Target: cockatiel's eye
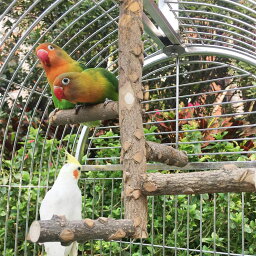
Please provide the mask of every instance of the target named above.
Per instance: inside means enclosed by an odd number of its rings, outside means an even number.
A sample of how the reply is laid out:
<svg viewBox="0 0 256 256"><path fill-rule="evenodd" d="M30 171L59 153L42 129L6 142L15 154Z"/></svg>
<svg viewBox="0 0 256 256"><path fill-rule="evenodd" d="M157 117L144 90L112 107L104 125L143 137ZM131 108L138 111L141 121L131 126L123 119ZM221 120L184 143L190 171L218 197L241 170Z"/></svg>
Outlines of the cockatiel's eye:
<svg viewBox="0 0 256 256"><path fill-rule="evenodd" d="M81 169L81 167L76 168L80 171Z"/></svg>
<svg viewBox="0 0 256 256"><path fill-rule="evenodd" d="M62 84L66 85L69 84L70 80L69 78L63 78L62 80Z"/></svg>
<svg viewBox="0 0 256 256"><path fill-rule="evenodd" d="M48 45L48 49L52 51L53 49L54 51L54 47L52 45Z"/></svg>

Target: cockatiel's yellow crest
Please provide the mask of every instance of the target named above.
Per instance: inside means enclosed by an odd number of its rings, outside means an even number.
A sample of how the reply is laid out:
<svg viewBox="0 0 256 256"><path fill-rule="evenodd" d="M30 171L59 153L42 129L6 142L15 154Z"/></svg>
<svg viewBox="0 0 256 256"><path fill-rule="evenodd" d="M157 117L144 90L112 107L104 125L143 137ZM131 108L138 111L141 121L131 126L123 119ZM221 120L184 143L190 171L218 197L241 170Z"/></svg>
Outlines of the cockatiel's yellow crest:
<svg viewBox="0 0 256 256"><path fill-rule="evenodd" d="M67 163L71 163L79 165L81 165L77 159L66 151L67 159Z"/></svg>

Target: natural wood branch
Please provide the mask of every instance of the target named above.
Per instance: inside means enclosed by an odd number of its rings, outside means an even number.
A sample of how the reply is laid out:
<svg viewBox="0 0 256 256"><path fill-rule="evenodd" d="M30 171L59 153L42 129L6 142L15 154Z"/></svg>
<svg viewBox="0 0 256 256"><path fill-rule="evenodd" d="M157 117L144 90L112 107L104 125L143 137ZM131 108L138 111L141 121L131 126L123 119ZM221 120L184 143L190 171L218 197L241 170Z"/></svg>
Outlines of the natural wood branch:
<svg viewBox="0 0 256 256"><path fill-rule="evenodd" d="M186 153L182 151L177 150L170 146L148 141L146 141L146 154L147 160L152 161L164 163L168 165L171 165L181 167L185 166L188 162L188 158Z"/></svg>
<svg viewBox="0 0 256 256"><path fill-rule="evenodd" d="M106 120L118 118L118 103L113 101L108 103L104 105L104 103L98 104L91 106L87 106L80 108L77 114L75 109L61 110L60 110L56 112L54 111L50 114L49 119L52 125L56 125L75 124L91 121L102 120Z"/></svg>
<svg viewBox="0 0 256 256"><path fill-rule="evenodd" d="M148 195L168 195L191 194L216 193L237 192L255 192L256 190L255 184L256 180L256 168L238 168L234 165L226 165L223 170L206 171L198 172L183 173L169 174L151 173L143 176L142 188L143 194Z"/></svg>
<svg viewBox="0 0 256 256"><path fill-rule="evenodd" d="M35 221L31 224L29 232L28 237L30 241L39 243L50 242L54 242L58 241L62 243L62 245L69 245L74 241L81 242L85 242L89 240L98 239L102 239L107 241L112 240L117 240L121 239L125 237L132 237L135 230L134 225L132 220L125 219L119 220L115 220L110 218L106 218L102 217L95 220L88 219L71 221L67 221L64 216L60 216L54 215L51 220L47 220Z"/></svg>
<svg viewBox="0 0 256 256"><path fill-rule="evenodd" d="M141 175L146 173L146 159L145 138L143 130L142 113L140 102L143 98L143 94L141 82L142 72L142 67L144 59L143 52L144 52L143 43L141 39L143 31L142 19L143 5L142 0L127 0L120 3L120 14L118 31L119 47L119 115L120 133L122 149L121 154L121 161L123 164L124 196L125 218L134 220L136 230L134 238L147 238L147 197L141 193Z"/></svg>
<svg viewBox="0 0 256 256"><path fill-rule="evenodd" d="M71 124L82 123L87 121L104 120L118 117L118 102L109 102L105 107L104 104L98 104L93 106L81 108L76 116L74 109L66 110L60 110L56 113L52 112L50 115L50 120L53 125L58 125ZM188 159L186 153L177 150L169 146L164 145L157 143L146 141L146 157L148 161L161 162L170 165L181 167L185 166L188 162Z"/></svg>

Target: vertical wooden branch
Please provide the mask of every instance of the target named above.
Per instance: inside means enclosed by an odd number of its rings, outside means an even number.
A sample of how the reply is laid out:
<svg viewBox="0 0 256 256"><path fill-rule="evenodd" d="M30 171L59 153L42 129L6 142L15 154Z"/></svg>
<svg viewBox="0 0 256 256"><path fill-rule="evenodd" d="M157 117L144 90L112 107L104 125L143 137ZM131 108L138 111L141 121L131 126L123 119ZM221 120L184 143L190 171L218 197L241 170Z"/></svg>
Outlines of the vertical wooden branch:
<svg viewBox="0 0 256 256"><path fill-rule="evenodd" d="M143 95L141 83L142 69L144 59L143 52L143 43L141 39L143 31L142 17L143 7L142 0L128 0L121 1L119 25L119 117L121 140L122 147L121 158L123 165L124 194L125 218L134 220L135 232L134 238L147 238L147 197L141 193L141 175L145 174L146 170L146 157L145 140L142 122L142 112L140 102L143 98Z"/></svg>

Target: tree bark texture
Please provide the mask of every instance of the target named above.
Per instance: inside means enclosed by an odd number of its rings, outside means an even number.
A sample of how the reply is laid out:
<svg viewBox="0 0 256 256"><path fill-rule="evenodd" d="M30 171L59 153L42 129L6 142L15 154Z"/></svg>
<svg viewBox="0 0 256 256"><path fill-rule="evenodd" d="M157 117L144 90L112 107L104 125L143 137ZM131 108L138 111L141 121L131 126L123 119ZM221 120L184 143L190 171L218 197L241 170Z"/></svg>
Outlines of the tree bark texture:
<svg viewBox="0 0 256 256"><path fill-rule="evenodd" d="M125 218L134 220L136 230L134 238L147 238L147 197L141 193L141 175L146 173L146 157L145 138L143 130L142 113L140 102L143 98L142 86L141 84L142 68L144 59L143 52L143 43L141 39L143 31L142 17L143 9L143 4L142 0L128 0L120 2L119 30L119 119L122 150L121 153L121 161L123 165L124 197L125 213Z"/></svg>
<svg viewBox="0 0 256 256"><path fill-rule="evenodd" d="M56 112L53 111L50 115L49 119L51 123L51 124L56 126L58 125L73 124L77 124L89 121L104 120L106 120L118 118L118 103L113 101L108 103L104 105L104 103L98 104L91 106L82 107L78 112L76 115L76 109L60 110Z"/></svg>
<svg viewBox="0 0 256 256"><path fill-rule="evenodd" d="M74 241L81 242L85 242L89 240L98 239L102 239L107 241L112 240L119 240L125 237L132 237L135 231L134 225L132 220L124 219L119 220L115 220L110 218L101 217L96 220L87 219L74 221L67 221L64 216L60 216L54 215L51 220L34 221L31 225L29 230L28 239L33 242L41 243L48 242L54 242L59 241L65 246L70 244Z"/></svg>
<svg viewBox="0 0 256 256"><path fill-rule="evenodd" d="M164 163L168 165L182 167L188 164L188 158L186 153L173 148L173 147L153 142L147 141L146 142L146 156L147 160L151 161Z"/></svg>
<svg viewBox="0 0 256 256"><path fill-rule="evenodd" d="M142 190L143 194L152 196L159 195L169 195L192 194L215 193L238 192L256 192L256 168L238 168L233 165L226 165L223 170L218 170L197 172L183 173L169 174L151 173L143 176L142 186Z"/></svg>

